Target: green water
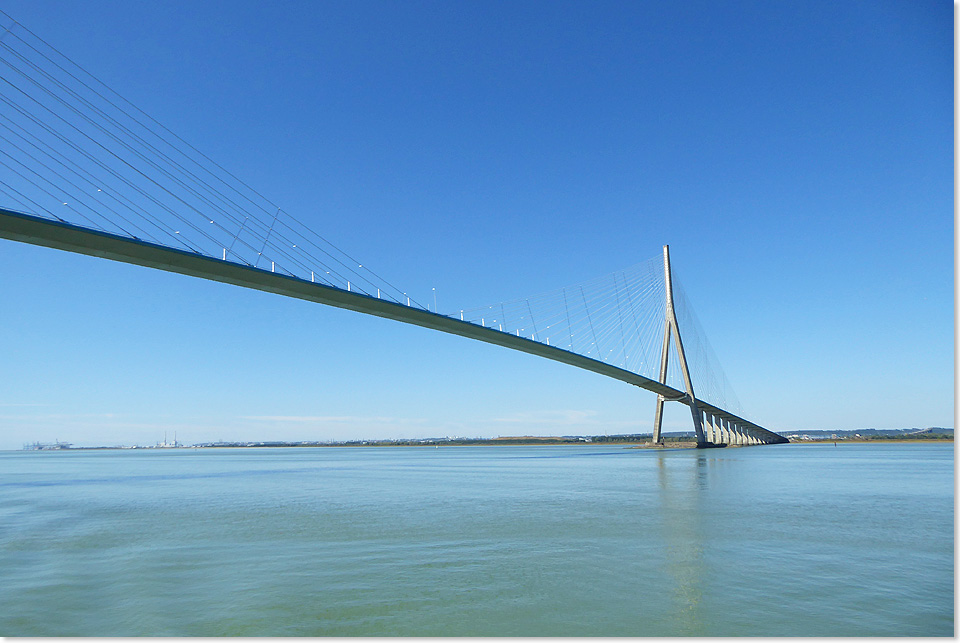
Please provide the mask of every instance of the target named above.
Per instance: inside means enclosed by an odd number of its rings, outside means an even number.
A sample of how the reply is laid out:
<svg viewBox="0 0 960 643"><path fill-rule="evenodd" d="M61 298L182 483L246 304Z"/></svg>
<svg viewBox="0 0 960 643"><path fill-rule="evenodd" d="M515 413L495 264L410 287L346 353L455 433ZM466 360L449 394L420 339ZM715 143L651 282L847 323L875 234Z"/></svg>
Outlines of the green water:
<svg viewBox="0 0 960 643"><path fill-rule="evenodd" d="M0 453L0 636L318 636L327 635L562 636L952 636L954 632L954 457L952 444L828 444L696 450L653 451L593 446L501 447L237 449Z"/></svg>

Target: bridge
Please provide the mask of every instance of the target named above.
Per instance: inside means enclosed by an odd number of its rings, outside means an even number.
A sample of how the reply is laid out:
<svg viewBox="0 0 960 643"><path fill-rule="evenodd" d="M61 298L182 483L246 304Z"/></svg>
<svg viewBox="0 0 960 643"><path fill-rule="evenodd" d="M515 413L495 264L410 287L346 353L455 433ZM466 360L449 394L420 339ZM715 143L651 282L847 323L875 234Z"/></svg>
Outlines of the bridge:
<svg viewBox="0 0 960 643"><path fill-rule="evenodd" d="M784 443L789 440L746 419L680 287L676 288L667 245L661 256L616 273L540 295L445 314L425 306L374 273L119 96L3 12L7 22L0 47L0 238L118 261L292 297L411 324L517 350L610 377L656 394L653 441L662 445L663 404L673 400L689 407L698 447Z"/></svg>

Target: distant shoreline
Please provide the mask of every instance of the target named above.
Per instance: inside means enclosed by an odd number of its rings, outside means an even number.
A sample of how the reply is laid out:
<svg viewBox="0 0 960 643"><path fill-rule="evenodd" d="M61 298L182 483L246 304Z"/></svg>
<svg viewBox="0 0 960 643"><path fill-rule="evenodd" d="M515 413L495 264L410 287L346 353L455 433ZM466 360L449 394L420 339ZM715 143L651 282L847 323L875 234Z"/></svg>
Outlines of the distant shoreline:
<svg viewBox="0 0 960 643"><path fill-rule="evenodd" d="M954 442L952 435L947 437L927 438L879 438L853 439L839 438L835 440L831 439L811 440L790 440L790 444L808 445L827 444L859 444L874 443L878 444L889 443L915 443L920 444L937 443Z"/></svg>
<svg viewBox="0 0 960 643"><path fill-rule="evenodd" d="M655 445L650 438L622 436L559 437L519 436L517 437L428 439L416 440L369 440L342 442L314 442L310 441L290 442L279 441L202 443L190 445L176 444L160 444L156 446L74 446L64 443L25 445L23 450L34 451L147 450L226 448L294 448L391 447L412 447L499 446L618 446L626 448L656 449L669 448L694 448L696 443L693 437L667 437L661 445ZM941 443L954 441L953 433L924 433L915 437L897 436L871 436L800 439L790 439L789 444L813 445L818 444L911 443ZM738 448L745 445L730 444L725 447Z"/></svg>

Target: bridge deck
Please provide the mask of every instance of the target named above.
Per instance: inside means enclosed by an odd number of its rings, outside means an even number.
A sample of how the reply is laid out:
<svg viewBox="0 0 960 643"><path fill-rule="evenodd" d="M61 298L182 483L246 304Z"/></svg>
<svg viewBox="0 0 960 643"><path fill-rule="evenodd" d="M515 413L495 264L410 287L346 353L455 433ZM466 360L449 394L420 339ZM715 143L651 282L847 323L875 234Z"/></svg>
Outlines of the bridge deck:
<svg viewBox="0 0 960 643"><path fill-rule="evenodd" d="M513 349L560 362L622 381L664 396L668 399L689 403L684 392L630 371L560 348L430 311L250 266L109 233L0 208L0 238L23 242L192 276L305 300L386 318ZM698 408L769 437L772 442L787 440L755 424L697 399Z"/></svg>

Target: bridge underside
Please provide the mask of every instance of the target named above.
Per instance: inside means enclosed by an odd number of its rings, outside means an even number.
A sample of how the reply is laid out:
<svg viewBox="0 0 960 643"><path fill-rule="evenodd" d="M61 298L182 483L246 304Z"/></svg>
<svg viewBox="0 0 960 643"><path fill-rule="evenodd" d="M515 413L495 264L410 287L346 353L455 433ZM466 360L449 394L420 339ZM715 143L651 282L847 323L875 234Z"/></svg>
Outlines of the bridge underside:
<svg viewBox="0 0 960 643"><path fill-rule="evenodd" d="M0 208L0 238L68 251L192 276L361 312L510 348L574 366L634 385L672 400L695 406L703 415L704 430L700 445L721 444L771 444L789 442L786 438L699 399L693 400L684 392L627 370L550 345L448 316L399 303L213 257Z"/></svg>

